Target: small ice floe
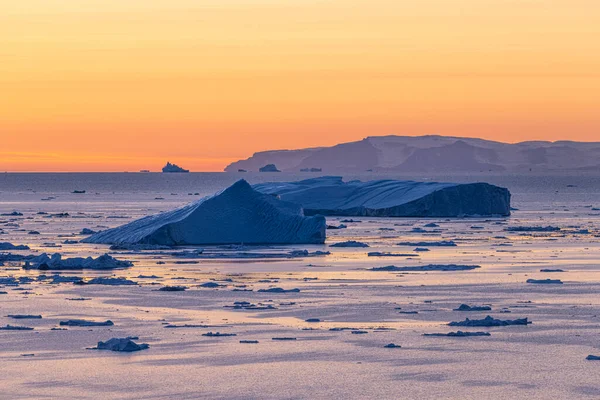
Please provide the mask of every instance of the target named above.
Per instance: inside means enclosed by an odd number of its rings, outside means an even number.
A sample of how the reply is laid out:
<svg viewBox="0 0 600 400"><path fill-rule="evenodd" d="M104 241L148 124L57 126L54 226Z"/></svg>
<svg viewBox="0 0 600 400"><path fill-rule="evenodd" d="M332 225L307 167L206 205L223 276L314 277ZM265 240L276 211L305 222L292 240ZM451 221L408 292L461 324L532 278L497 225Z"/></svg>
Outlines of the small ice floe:
<svg viewBox="0 0 600 400"><path fill-rule="evenodd" d="M505 228L505 231L512 232L557 232L561 230L561 228L560 227L550 226L511 226L513 227L509 227Z"/></svg>
<svg viewBox="0 0 600 400"><path fill-rule="evenodd" d="M300 292L300 289L296 288L292 289L285 289L278 287L273 287L275 288L262 289L258 290L258 292L275 293L295 293Z"/></svg>
<svg viewBox="0 0 600 400"><path fill-rule="evenodd" d="M29 231L28 234L31 235L40 235L40 232L39 231L31 230L33 231Z"/></svg>
<svg viewBox="0 0 600 400"><path fill-rule="evenodd" d="M359 335L364 334L368 334L368 331L360 330L353 330L352 329L351 334Z"/></svg>
<svg viewBox="0 0 600 400"><path fill-rule="evenodd" d="M328 230L335 230L346 229L347 227L346 225L342 224L341 224L337 226L335 225L327 225L326 228Z"/></svg>
<svg viewBox="0 0 600 400"><path fill-rule="evenodd" d="M472 332L456 331L458 332L440 333L426 333L422 335L424 336L445 337L463 337L484 336L490 336L492 335L488 332Z"/></svg>
<svg viewBox="0 0 600 400"><path fill-rule="evenodd" d="M559 272L565 272L564 270L560 269L541 269L540 272L556 273Z"/></svg>
<svg viewBox="0 0 600 400"><path fill-rule="evenodd" d="M4 251L9 250L30 250L30 247L26 245L15 245L8 242L0 242L0 250Z"/></svg>
<svg viewBox="0 0 600 400"><path fill-rule="evenodd" d="M366 255L369 257L416 257L420 256L417 254L403 253L399 253L379 252L370 252Z"/></svg>
<svg viewBox="0 0 600 400"><path fill-rule="evenodd" d="M60 321L59 324L61 326L84 327L110 326L112 326L115 324L111 320L99 321L101 322L82 319L72 319L65 321Z"/></svg>
<svg viewBox="0 0 600 400"><path fill-rule="evenodd" d="M224 337L237 336L237 334L227 333L214 332L210 332L202 334L202 336L209 337Z"/></svg>
<svg viewBox="0 0 600 400"><path fill-rule="evenodd" d="M129 261L124 261L118 260L107 254L105 254L96 258L89 257L85 258L79 257L63 259L61 253L54 253L51 257L44 253L27 261L23 267L25 269L50 270L80 270L84 269L103 270L107 270L132 267L133 263Z"/></svg>
<svg viewBox="0 0 600 400"><path fill-rule="evenodd" d="M159 291L172 292L178 292L187 290L187 287L183 286L165 286L158 289Z"/></svg>
<svg viewBox="0 0 600 400"><path fill-rule="evenodd" d="M476 269L481 267L476 265L467 265L445 264L441 265L431 264L430 265L416 266L408 266L400 267L394 266L376 267L369 269L372 271L387 271L394 272L401 271L399 272L408 271L463 271Z"/></svg>
<svg viewBox="0 0 600 400"><path fill-rule="evenodd" d="M527 319L529 318L524 318L512 320L502 320L496 319L488 315L483 319L476 319L472 320L467 318L463 321L455 322L451 322L447 324L450 326L479 327L492 327L514 325L527 325L532 323Z"/></svg>
<svg viewBox="0 0 600 400"><path fill-rule="evenodd" d="M212 282L206 282L197 286L205 288L211 288L226 287L226 285L223 285L216 282Z"/></svg>
<svg viewBox="0 0 600 400"><path fill-rule="evenodd" d="M87 228L83 228L80 232L80 235L91 235L97 233L97 232L91 229Z"/></svg>
<svg viewBox="0 0 600 400"><path fill-rule="evenodd" d="M91 284L110 285L114 286L127 285L137 285L137 282L132 281L125 278L100 277L98 277L86 282L86 284Z"/></svg>
<svg viewBox="0 0 600 400"><path fill-rule="evenodd" d="M99 341L97 347L89 349L98 350L108 350L118 352L133 352L148 349L149 345L144 343L140 344L134 343L136 342L132 341L138 338L129 337L127 338L113 338L105 342Z"/></svg>
<svg viewBox="0 0 600 400"><path fill-rule="evenodd" d="M586 358L586 360L595 361L600 361L600 356L590 355L589 354Z"/></svg>
<svg viewBox="0 0 600 400"><path fill-rule="evenodd" d="M10 213L6 213L0 214L0 216L23 216L23 213L16 211L14 211Z"/></svg>
<svg viewBox="0 0 600 400"><path fill-rule="evenodd" d="M257 340L240 340L239 343L244 344L257 344L260 342Z"/></svg>
<svg viewBox="0 0 600 400"><path fill-rule="evenodd" d="M75 240L70 240L68 239L64 241L63 240L63 244L69 245L74 244L80 243L79 242Z"/></svg>
<svg viewBox="0 0 600 400"><path fill-rule="evenodd" d="M457 245L455 242L450 240L451 241L431 241L409 242L403 242L397 243L397 245L402 246L406 246L429 247L456 247Z"/></svg>
<svg viewBox="0 0 600 400"><path fill-rule="evenodd" d="M491 307L489 306L470 306L466 304L462 304L457 308L453 310L456 311L491 311Z"/></svg>
<svg viewBox="0 0 600 400"><path fill-rule="evenodd" d="M207 328L211 327L209 325L191 324L185 324L181 325L173 324L166 324L168 325L164 325L164 328L174 329L185 328Z"/></svg>
<svg viewBox="0 0 600 400"><path fill-rule="evenodd" d="M419 252L428 252L431 250L425 247L417 247L412 251Z"/></svg>
<svg viewBox="0 0 600 400"><path fill-rule="evenodd" d="M21 282L14 277L11 276L7 277L0 277L0 285L17 285Z"/></svg>
<svg viewBox="0 0 600 400"><path fill-rule="evenodd" d="M369 245L365 243L352 240L350 241L340 242L330 245L330 247L343 248L353 247L360 248L365 248L369 247Z"/></svg>
<svg viewBox="0 0 600 400"><path fill-rule="evenodd" d="M563 282L559 279L529 279L525 282L529 283L534 284L563 284Z"/></svg>
<svg viewBox="0 0 600 400"><path fill-rule="evenodd" d="M386 345L385 344L384 348L401 348L401 345L397 345L393 343L391 343Z"/></svg>
<svg viewBox="0 0 600 400"><path fill-rule="evenodd" d="M306 319L305 322L310 323L316 323L321 322L321 320L317 318L308 318L310 319Z"/></svg>
<svg viewBox="0 0 600 400"><path fill-rule="evenodd" d="M91 300L91 298L87 298L80 297L76 298L68 298L65 300L74 301L84 301Z"/></svg>
<svg viewBox="0 0 600 400"><path fill-rule="evenodd" d="M429 224L425 224L424 227L429 228L434 228L439 227L439 225L435 223L427 223Z"/></svg>
<svg viewBox="0 0 600 400"><path fill-rule="evenodd" d="M75 194L85 194L86 192L86 190L74 190L70 193Z"/></svg>
<svg viewBox="0 0 600 400"><path fill-rule="evenodd" d="M227 305L222 307L227 308L238 309L251 310L275 310L278 308L270 304L266 305L259 303L258 305L245 301L237 301L239 302L234 302L233 305Z"/></svg>
<svg viewBox="0 0 600 400"><path fill-rule="evenodd" d="M5 326L0 326L0 330L6 330L25 331L30 331L35 329L31 327L21 326L16 326L8 324Z"/></svg>
<svg viewBox="0 0 600 400"><path fill-rule="evenodd" d="M293 337L273 337L272 340L279 341L294 341L298 339L294 337Z"/></svg>
<svg viewBox="0 0 600 400"><path fill-rule="evenodd" d="M362 221L360 220L349 219L345 219L340 221L342 223L362 223Z"/></svg>
<svg viewBox="0 0 600 400"><path fill-rule="evenodd" d="M69 276L53 275L52 278L51 284L70 283L78 283L83 281L82 277L73 276Z"/></svg>
<svg viewBox="0 0 600 400"><path fill-rule="evenodd" d="M11 314L7 315L8 318L19 319L42 319L42 316L40 315L21 314L20 314Z"/></svg>

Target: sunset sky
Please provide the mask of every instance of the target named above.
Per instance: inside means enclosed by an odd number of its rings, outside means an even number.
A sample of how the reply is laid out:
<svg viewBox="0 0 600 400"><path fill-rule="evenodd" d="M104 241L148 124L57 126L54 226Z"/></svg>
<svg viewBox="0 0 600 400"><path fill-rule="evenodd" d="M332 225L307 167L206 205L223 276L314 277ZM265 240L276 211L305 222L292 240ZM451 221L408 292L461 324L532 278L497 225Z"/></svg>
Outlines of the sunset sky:
<svg viewBox="0 0 600 400"><path fill-rule="evenodd" d="M0 9L0 171L114 171L159 170L168 159L196 171L221 170L229 162L261 150L329 145L375 135L410 135L433 134L479 137L510 142L534 139L600 141L600 0L28 0L2 2Z"/></svg>

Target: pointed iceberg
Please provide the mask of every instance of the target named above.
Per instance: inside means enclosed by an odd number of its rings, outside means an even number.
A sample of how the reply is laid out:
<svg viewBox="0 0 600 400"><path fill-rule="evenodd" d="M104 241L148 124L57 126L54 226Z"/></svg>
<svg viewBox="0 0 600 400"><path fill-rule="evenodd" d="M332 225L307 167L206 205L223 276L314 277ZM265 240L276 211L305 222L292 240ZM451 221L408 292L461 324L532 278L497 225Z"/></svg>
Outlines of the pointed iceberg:
<svg viewBox="0 0 600 400"><path fill-rule="evenodd" d="M238 243L251 244L317 244L324 243L326 222L323 216L306 217L301 206L256 191L244 180L240 180L221 192L174 210L146 217L116 228L103 231L86 238L83 242L88 243L113 244L145 244L175 246L182 245L232 244Z"/></svg>
<svg viewBox="0 0 600 400"><path fill-rule="evenodd" d="M357 181L344 182L341 177L327 176L294 182L278 182L258 184L253 186L258 192L279 196L282 200L301 204L307 215L358 216L383 217L452 217L475 216L510 216L510 193L507 189L485 183L471 183L465 184L387 180L378 180L365 182Z"/></svg>

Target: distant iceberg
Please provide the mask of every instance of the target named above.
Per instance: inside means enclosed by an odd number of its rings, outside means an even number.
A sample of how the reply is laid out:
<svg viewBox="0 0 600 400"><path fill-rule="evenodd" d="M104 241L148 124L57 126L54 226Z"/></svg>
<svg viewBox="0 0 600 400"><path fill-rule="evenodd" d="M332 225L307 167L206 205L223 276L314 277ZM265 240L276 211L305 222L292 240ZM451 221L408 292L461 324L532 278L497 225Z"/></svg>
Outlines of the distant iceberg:
<svg viewBox="0 0 600 400"><path fill-rule="evenodd" d="M355 216L386 217L450 217L473 216L510 216L510 193L507 189L484 183L473 183L465 184L385 180L367 181L369 182L354 181L344 182L341 177L327 176L295 182L276 182L259 184L252 186L259 192L278 196L283 200L301 204L304 208L306 215Z"/></svg>
<svg viewBox="0 0 600 400"><path fill-rule="evenodd" d="M276 166L275 164L268 164L264 166L260 168L259 167L259 172L281 172Z"/></svg>
<svg viewBox="0 0 600 400"><path fill-rule="evenodd" d="M162 172L165 173L189 173L189 170L184 169L175 164L171 164L170 162L166 162L168 163L162 168Z"/></svg>
<svg viewBox="0 0 600 400"><path fill-rule="evenodd" d="M179 245L229 244L320 244L325 242L325 218L321 216L308 217L304 215L302 207L296 204L280 200L273 196L262 194L256 191L244 180L239 180L224 191L174 210L143 218L113 229L102 231L87 238L82 242L89 243L116 244L147 244L172 246Z"/></svg>

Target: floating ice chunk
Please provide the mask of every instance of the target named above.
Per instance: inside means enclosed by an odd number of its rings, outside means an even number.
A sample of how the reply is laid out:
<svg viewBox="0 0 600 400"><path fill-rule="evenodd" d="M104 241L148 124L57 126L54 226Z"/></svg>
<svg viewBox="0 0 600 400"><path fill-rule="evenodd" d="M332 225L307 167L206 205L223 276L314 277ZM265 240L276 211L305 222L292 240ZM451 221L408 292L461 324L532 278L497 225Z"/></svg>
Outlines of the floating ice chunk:
<svg viewBox="0 0 600 400"><path fill-rule="evenodd" d="M458 245L453 241L423 241L419 242L403 242L397 243L397 245L402 246L408 246L437 247L455 247Z"/></svg>
<svg viewBox="0 0 600 400"><path fill-rule="evenodd" d="M561 230L561 228L552 226L511 226L513 227L509 227L505 228L505 231L514 232L556 232Z"/></svg>
<svg viewBox="0 0 600 400"><path fill-rule="evenodd" d="M462 304L457 308L453 310L456 311L491 311L491 307L487 306L470 306L466 304Z"/></svg>
<svg viewBox="0 0 600 400"><path fill-rule="evenodd" d="M50 257L45 253L44 253L27 261L23 268L26 269L51 270L80 270L84 269L101 270L107 270L131 267L133 264L129 261L120 261L107 254L102 255L95 259L91 257L83 258L79 257L63 259L61 253L55 253Z"/></svg>
<svg viewBox="0 0 600 400"><path fill-rule="evenodd" d="M564 270L560 269L541 269L540 272L546 272L550 273L561 272L565 272Z"/></svg>
<svg viewBox="0 0 600 400"><path fill-rule="evenodd" d="M104 231L85 239L86 243L127 244L187 245L242 243L249 244L278 244L323 243L325 239L325 220L323 216L306 217L299 205L283 201L271 196L262 194L252 189L246 181L241 180L214 196L208 197L175 210L147 217L116 228Z"/></svg>
<svg viewBox="0 0 600 400"><path fill-rule="evenodd" d="M472 332L456 331L458 332L440 333L426 333L422 335L425 336L447 337L463 337L484 336L490 336L492 335L488 332Z"/></svg>
<svg viewBox="0 0 600 400"><path fill-rule="evenodd" d="M188 288L184 286L164 286L157 290L161 291L170 292L175 292L184 291Z"/></svg>
<svg viewBox="0 0 600 400"><path fill-rule="evenodd" d="M512 320L502 320L496 319L490 316L486 316L484 319L476 320L471 320L467 318L463 321L455 322L451 322L447 324L450 326L479 327L494 327L498 326L519 325L527 325L532 323L527 319L529 318L524 318Z"/></svg>
<svg viewBox="0 0 600 400"><path fill-rule="evenodd" d="M370 252L366 254L369 257L417 257L420 255L416 254L400 253L378 252Z"/></svg>
<svg viewBox="0 0 600 400"><path fill-rule="evenodd" d="M590 355L589 354L586 358L586 360L600 361L600 356Z"/></svg>
<svg viewBox="0 0 600 400"><path fill-rule="evenodd" d="M369 269L372 271L389 271L393 272L398 271L460 271L471 270L475 269L480 268L480 266L474 265L459 265L453 264L441 265L429 264L431 265L415 266L410 266L400 267L394 266L376 267Z"/></svg>
<svg viewBox="0 0 600 400"><path fill-rule="evenodd" d="M84 327L105 326L113 326L114 324L112 321L108 320L101 322L94 321L82 319L69 319L71 320L64 321L60 321L59 324L61 326L71 326Z"/></svg>
<svg viewBox="0 0 600 400"><path fill-rule="evenodd" d="M102 277L98 277L86 282L88 283L86 284L92 284L111 285L115 286L124 285L137 285L137 283L133 281L123 278Z"/></svg>
<svg viewBox="0 0 600 400"><path fill-rule="evenodd" d="M275 293L295 293L300 292L300 289L296 288L292 289L285 289L277 287L273 287L275 288L262 289L258 290L258 292Z"/></svg>
<svg viewBox="0 0 600 400"><path fill-rule="evenodd" d="M534 284L563 284L563 282L559 279L529 279L525 282L529 283Z"/></svg>
<svg viewBox="0 0 600 400"><path fill-rule="evenodd" d="M42 319L42 316L40 315L21 314L20 314L11 314L7 315L7 317L15 319Z"/></svg>
<svg viewBox="0 0 600 400"><path fill-rule="evenodd" d="M474 183L466 184L381 180L366 182L355 181L343 182L341 177L327 176L288 183L276 182L259 184L254 186L260 192L279 196L284 200L301 204L308 215L326 215L367 216L392 217L450 217L484 215L510 215L510 192L506 189L484 183Z"/></svg>
<svg viewBox="0 0 600 400"><path fill-rule="evenodd" d="M369 246L368 244L361 242L351 240L351 241L340 242L330 245L330 247L343 248L351 247L362 248L368 248Z"/></svg>
<svg viewBox="0 0 600 400"><path fill-rule="evenodd" d="M35 329L31 327L21 326L16 326L8 324L5 326L0 326L0 330L7 330L26 331L30 331Z"/></svg>
<svg viewBox="0 0 600 400"><path fill-rule="evenodd" d="M224 337L237 336L237 334L227 333L222 333L218 332L212 333L214 332L207 332L209 333L202 334L202 336L209 337Z"/></svg>
<svg viewBox="0 0 600 400"><path fill-rule="evenodd" d="M148 344L138 344L129 338L113 338L105 342L99 341L96 347L91 349L100 350L107 350L119 352L133 352L142 350L150 348Z"/></svg>
<svg viewBox="0 0 600 400"><path fill-rule="evenodd" d="M30 249L29 246L23 245L14 245L8 242L0 242L0 250L4 251L9 250L28 250Z"/></svg>
<svg viewBox="0 0 600 400"><path fill-rule="evenodd" d="M401 345L397 345L393 343L391 343L386 345L385 344L384 348L401 348Z"/></svg>

